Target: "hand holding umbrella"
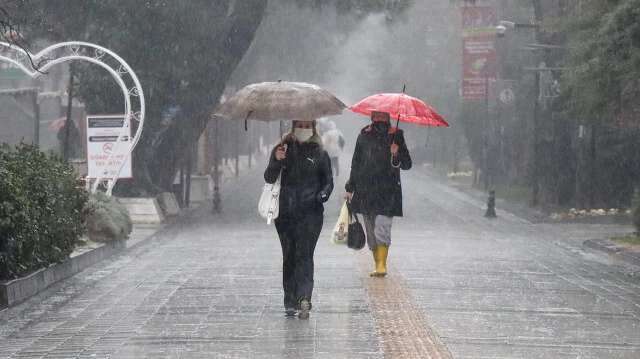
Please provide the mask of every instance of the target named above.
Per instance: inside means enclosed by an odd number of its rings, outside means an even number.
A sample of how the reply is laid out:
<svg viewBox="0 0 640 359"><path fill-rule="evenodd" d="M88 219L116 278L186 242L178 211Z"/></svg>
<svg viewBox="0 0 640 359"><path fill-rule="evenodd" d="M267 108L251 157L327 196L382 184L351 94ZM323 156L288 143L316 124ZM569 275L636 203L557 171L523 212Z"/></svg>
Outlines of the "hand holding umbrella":
<svg viewBox="0 0 640 359"><path fill-rule="evenodd" d="M391 152L393 156L397 155L399 148L399 146L394 142L392 142L391 148Z"/></svg>

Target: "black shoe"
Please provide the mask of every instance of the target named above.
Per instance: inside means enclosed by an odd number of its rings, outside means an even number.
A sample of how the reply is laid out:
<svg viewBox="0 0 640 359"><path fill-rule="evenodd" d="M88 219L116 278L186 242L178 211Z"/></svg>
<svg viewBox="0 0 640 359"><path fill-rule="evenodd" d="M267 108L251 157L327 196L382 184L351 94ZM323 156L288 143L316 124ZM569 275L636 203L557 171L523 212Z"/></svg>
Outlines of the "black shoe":
<svg viewBox="0 0 640 359"><path fill-rule="evenodd" d="M285 316L289 317L290 316L295 316L296 312L297 311L295 307L286 307L285 310Z"/></svg>
<svg viewBox="0 0 640 359"><path fill-rule="evenodd" d="M311 302L307 299L301 299L299 303L298 308L299 312L298 313L298 318L301 319L308 319L311 308Z"/></svg>

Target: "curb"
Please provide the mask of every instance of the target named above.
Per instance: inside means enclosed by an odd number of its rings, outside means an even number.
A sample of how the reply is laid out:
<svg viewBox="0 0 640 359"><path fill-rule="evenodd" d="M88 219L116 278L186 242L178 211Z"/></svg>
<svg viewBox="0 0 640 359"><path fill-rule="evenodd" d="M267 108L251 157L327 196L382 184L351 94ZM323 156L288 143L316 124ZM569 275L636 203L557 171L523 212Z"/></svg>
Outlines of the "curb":
<svg viewBox="0 0 640 359"><path fill-rule="evenodd" d="M98 247L86 250L78 254L72 253L68 259L62 262L52 264L33 273L28 276L8 281L0 282L0 308L6 308L18 304L43 291L53 284L68 278L99 262L119 253L142 250L151 245L160 241L159 233L177 223L178 216L169 222L158 226L147 227L143 226L134 229L129 238L116 242L103 244ZM143 232L152 229L151 233L135 238L135 229ZM192 213L189 211L184 214Z"/></svg>
<svg viewBox="0 0 640 359"><path fill-rule="evenodd" d="M177 223L181 215L174 218L167 223L150 227L142 226L135 228L128 239L116 242L103 244L98 247L87 250L77 254L72 253L69 259L62 262L52 264L33 273L28 276L8 281L0 282L0 308L4 308L14 306L43 291L53 284L68 278L99 262L116 254L141 249L159 241L159 233ZM136 229L143 232L150 230L154 231L135 239ZM185 212L185 215L191 214L191 210Z"/></svg>
<svg viewBox="0 0 640 359"><path fill-rule="evenodd" d="M118 242L106 243L95 248L85 250L79 253L72 253L69 258L62 262L52 264L24 277L8 281L0 281L0 309L14 306L43 291L53 284L68 278L99 262L117 254L137 250L144 251L153 244L161 241L160 233L173 228L182 224L203 205L212 200L208 198L201 202L195 203L190 207L181 209L181 214L167 218L165 223L159 224L141 224L131 233L129 238ZM143 232L152 230L154 231L135 239L136 230Z"/></svg>
<svg viewBox="0 0 640 359"><path fill-rule="evenodd" d="M25 277L6 282L0 283L0 307L7 307L12 306L27 299L32 296L41 292L52 284L72 276L92 265L126 248L127 246L124 240L117 242L104 244L98 247L79 254L60 263L56 263L35 272Z"/></svg>
<svg viewBox="0 0 640 359"><path fill-rule="evenodd" d="M506 212L526 221L536 224L545 222L546 216L535 209L523 206L519 204L508 202L498 196L496 199L496 209ZM432 169L420 167L421 172L429 176L437 177L443 185L447 186L467 195L480 202L486 204L488 194L483 190L473 187L456 185L455 183L445 176Z"/></svg>
<svg viewBox="0 0 640 359"><path fill-rule="evenodd" d="M609 241L599 240L587 240L583 242L583 246L592 249L604 252L615 257L615 258L627 263L638 266L640 266L640 254L629 250L624 246L619 245Z"/></svg>
<svg viewBox="0 0 640 359"><path fill-rule="evenodd" d="M627 225L632 223L632 219L629 215L619 214L615 215L581 216L573 218L561 218L555 219L534 208L506 201L498 196L496 200L496 209L502 210L535 224L608 224L612 225L617 224ZM444 176L432 169L425 168L424 171L441 179L442 183L461 192L469 195L480 202L486 203L487 197L486 191L477 188L457 185L448 178Z"/></svg>
<svg viewBox="0 0 640 359"><path fill-rule="evenodd" d="M548 218L548 219L541 221L544 223L566 223L589 224L631 224L632 220L630 216L625 215L621 214L615 215L609 215L587 216L582 216L573 218L559 219Z"/></svg>

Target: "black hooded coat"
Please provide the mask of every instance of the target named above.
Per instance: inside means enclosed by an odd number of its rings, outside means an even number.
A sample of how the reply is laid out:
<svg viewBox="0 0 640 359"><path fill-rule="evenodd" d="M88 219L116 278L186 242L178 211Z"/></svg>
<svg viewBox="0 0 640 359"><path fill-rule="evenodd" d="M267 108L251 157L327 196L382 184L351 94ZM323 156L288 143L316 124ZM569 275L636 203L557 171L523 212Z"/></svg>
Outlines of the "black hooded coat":
<svg viewBox="0 0 640 359"><path fill-rule="evenodd" d="M289 139L285 144L287 144L286 157L282 162L275 159L276 146L272 151L268 166L264 174L264 178L267 183L275 183L282 168L279 210L280 216L290 216L302 215L309 212L324 213L323 203L327 201L333 189L333 179L330 160L328 154L318 143L312 142L300 143Z"/></svg>
<svg viewBox="0 0 640 359"><path fill-rule="evenodd" d="M400 176L400 169L409 170L413 165L404 138L402 130L389 126L386 132L378 132L370 125L361 130L357 140L352 160L350 177L345 186L346 191L352 193L351 207L354 212L369 215L402 216L402 190ZM391 154L390 149L392 142L398 145L398 153L394 160L395 165L401 164L399 168L394 168L391 164Z"/></svg>

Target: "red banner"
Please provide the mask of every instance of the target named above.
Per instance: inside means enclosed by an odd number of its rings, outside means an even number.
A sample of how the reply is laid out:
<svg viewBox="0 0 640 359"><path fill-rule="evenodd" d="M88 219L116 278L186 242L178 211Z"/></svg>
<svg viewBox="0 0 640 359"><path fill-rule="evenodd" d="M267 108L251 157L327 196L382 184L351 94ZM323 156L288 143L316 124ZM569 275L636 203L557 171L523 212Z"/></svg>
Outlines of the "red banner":
<svg viewBox="0 0 640 359"><path fill-rule="evenodd" d="M497 10L495 7L483 6L468 6L462 8L462 77L463 81L462 86L462 98L468 100L479 100L487 98L490 94L486 94L486 89L489 83L495 82L497 77L497 59L495 47L495 28L497 20Z"/></svg>

